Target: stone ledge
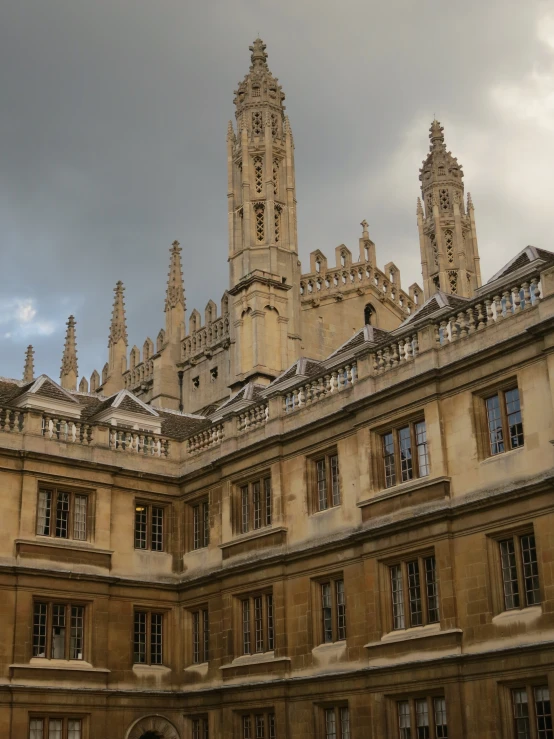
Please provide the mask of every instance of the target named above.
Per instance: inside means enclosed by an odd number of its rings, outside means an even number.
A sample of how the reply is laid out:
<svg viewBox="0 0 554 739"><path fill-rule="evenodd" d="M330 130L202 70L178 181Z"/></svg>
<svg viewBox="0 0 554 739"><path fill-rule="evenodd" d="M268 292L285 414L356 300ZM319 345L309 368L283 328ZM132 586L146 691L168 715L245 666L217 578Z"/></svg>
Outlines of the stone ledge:
<svg viewBox="0 0 554 739"><path fill-rule="evenodd" d="M268 527L260 529L227 542L219 545L222 552L223 561L240 554L250 553L256 550L276 546L281 546L286 542L287 527L280 527Z"/></svg>
<svg viewBox="0 0 554 739"><path fill-rule="evenodd" d="M98 549L71 541L63 542L54 540L40 539L35 540L15 539L16 556L25 559L36 559L94 566L110 569L112 552L108 550Z"/></svg>
<svg viewBox="0 0 554 739"><path fill-rule="evenodd" d="M230 664L224 665L219 668L222 672L222 676L224 680L231 679L238 677L255 676L269 672L283 676L289 673L291 661L290 657L275 657L273 651L259 654L245 655L235 658Z"/></svg>
<svg viewBox="0 0 554 739"><path fill-rule="evenodd" d="M367 643L363 646L368 650L369 661L378 660L393 660L408 653L413 654L415 649L422 652L429 652L429 658L435 658L435 650L445 651L443 650L458 651L461 646L463 631L458 628L441 630L439 625L416 627L396 632L389 632L379 641ZM418 647L414 646L414 642L418 642Z"/></svg>
<svg viewBox="0 0 554 739"><path fill-rule="evenodd" d="M377 495L358 502L357 506L362 509L362 521L392 513L413 506L450 497L450 477L443 476L432 478L419 478L395 486Z"/></svg>

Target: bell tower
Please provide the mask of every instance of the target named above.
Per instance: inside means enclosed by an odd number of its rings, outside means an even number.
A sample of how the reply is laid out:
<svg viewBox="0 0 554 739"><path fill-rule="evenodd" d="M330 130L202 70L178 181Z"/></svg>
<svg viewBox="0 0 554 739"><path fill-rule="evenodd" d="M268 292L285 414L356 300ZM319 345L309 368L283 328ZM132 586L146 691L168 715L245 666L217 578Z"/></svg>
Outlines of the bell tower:
<svg viewBox="0 0 554 739"><path fill-rule="evenodd" d="M425 300L439 290L464 297L472 297L475 289L481 285L480 264L473 206L469 192L467 198L467 210L464 207L463 171L456 158L446 149L442 125L434 119L430 128L430 150L420 169L420 178L423 203L418 199L417 213Z"/></svg>
<svg viewBox="0 0 554 739"><path fill-rule="evenodd" d="M227 138L230 292L233 302L233 321L235 329L234 372L236 388L248 380L267 384L298 357L300 349L300 269L298 261L293 137L283 103L285 96L277 79L271 74L267 62L266 45L258 37L251 47L251 68L235 92L237 134L229 121Z"/></svg>

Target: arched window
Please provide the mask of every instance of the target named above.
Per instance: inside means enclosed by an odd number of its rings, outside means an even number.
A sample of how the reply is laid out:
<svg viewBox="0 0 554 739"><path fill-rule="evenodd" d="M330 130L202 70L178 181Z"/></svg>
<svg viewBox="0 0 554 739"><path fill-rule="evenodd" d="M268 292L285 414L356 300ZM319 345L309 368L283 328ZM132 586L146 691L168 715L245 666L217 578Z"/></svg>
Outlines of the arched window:
<svg viewBox="0 0 554 739"><path fill-rule="evenodd" d="M367 304L364 309L364 324L369 325L373 325L375 319L374 318L376 312L372 304Z"/></svg>

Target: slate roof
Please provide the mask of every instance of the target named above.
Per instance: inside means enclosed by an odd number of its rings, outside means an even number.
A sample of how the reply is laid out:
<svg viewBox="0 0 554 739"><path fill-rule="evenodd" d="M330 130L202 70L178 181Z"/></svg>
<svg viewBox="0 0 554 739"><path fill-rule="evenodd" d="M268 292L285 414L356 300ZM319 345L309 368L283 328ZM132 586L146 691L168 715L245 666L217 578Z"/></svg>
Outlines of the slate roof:
<svg viewBox="0 0 554 739"><path fill-rule="evenodd" d="M24 385L18 381L6 378L0 378L0 405L8 405L11 401L24 392L33 384L31 383Z"/></svg>
<svg viewBox="0 0 554 739"><path fill-rule="evenodd" d="M170 438L181 441L198 432L211 426L210 420L189 415L184 414L182 415L157 409L157 411L162 419L161 434Z"/></svg>
<svg viewBox="0 0 554 739"><path fill-rule="evenodd" d="M468 302L469 298L464 298L450 294L438 291L425 301L421 307L412 314L403 322L399 328L404 327L421 320L436 312L445 308L455 309L461 307Z"/></svg>
<svg viewBox="0 0 554 739"><path fill-rule="evenodd" d="M500 270L489 279L486 284L493 282L533 263L533 261L542 260L546 262L550 262L554 261L554 252L537 248L530 245L526 247ZM478 294L486 286L483 286L477 290Z"/></svg>

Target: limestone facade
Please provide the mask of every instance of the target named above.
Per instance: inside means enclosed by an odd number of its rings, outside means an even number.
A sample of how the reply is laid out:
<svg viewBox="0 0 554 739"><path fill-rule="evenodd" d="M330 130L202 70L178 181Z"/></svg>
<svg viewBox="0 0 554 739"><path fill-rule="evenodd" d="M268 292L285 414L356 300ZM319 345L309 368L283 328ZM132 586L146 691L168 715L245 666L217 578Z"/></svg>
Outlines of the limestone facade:
<svg viewBox="0 0 554 739"><path fill-rule="evenodd" d="M321 251L312 253L309 273L301 274L297 254L292 133L283 113L283 92L267 67L265 47L259 39L252 46L252 68L236 92L238 135L228 129L231 285L218 306L210 300L203 318L194 310L187 325L179 243L172 244L164 329L128 354L123 284L116 285L108 360L103 370L77 385L76 322L70 317L59 384L43 374L35 378L32 347L27 350L23 380L0 379L0 478L3 508L0 520L0 624L0 734L11 739L345 739L429 737L553 739L550 699L554 686L554 546L552 496L554 477L554 253L528 246L482 285L472 206L463 207L461 174L436 172L439 190L448 189L450 211L417 209L425 286L402 291L399 271L392 262L379 270L365 220L356 257L342 244L332 266ZM430 155L455 166L442 148L442 129L432 122ZM277 158L278 186L266 169ZM258 159L262 159L261 192L256 192ZM423 165L423 196L430 194ZM452 228L452 248L442 238Z"/></svg>

